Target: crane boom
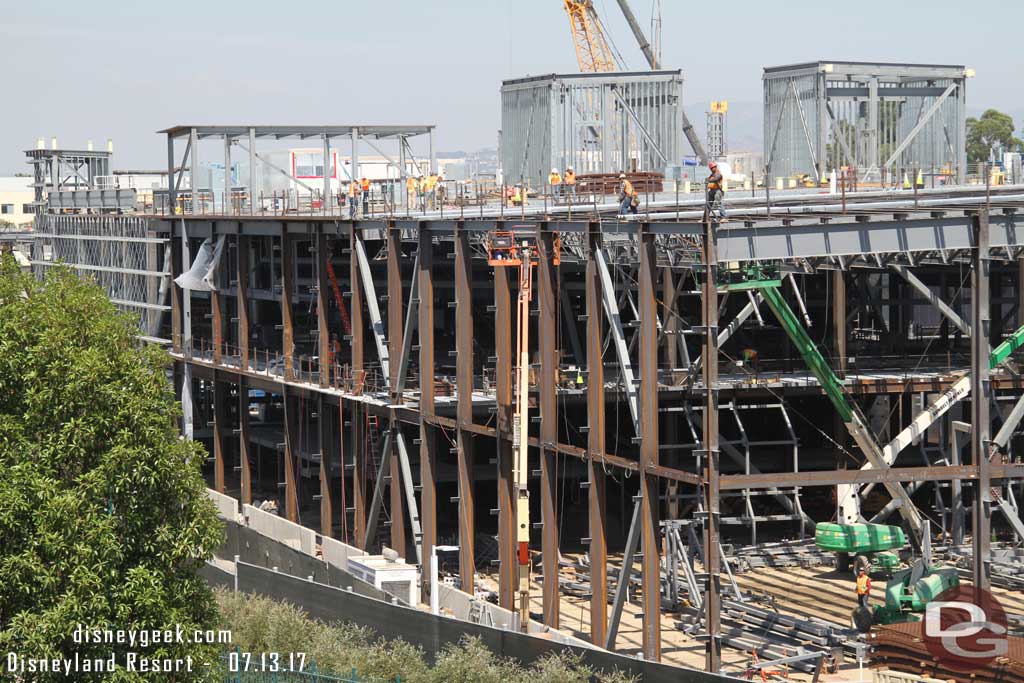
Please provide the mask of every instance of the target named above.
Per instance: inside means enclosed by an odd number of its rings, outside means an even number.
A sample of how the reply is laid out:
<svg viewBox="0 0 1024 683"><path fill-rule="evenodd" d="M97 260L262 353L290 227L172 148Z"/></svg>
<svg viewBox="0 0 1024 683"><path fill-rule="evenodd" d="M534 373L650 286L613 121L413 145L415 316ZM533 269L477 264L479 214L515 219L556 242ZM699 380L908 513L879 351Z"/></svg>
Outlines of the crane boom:
<svg viewBox="0 0 1024 683"><path fill-rule="evenodd" d="M564 7L568 15L580 71L586 73L616 71L616 65L601 26L600 21L593 7L591 0L564 0Z"/></svg>

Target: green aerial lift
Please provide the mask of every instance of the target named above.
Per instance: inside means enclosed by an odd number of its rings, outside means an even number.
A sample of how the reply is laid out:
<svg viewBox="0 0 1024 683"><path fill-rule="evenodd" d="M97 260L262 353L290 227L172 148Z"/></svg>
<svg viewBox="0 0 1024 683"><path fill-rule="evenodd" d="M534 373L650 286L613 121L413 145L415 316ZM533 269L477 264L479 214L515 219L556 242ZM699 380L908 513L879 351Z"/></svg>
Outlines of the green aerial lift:
<svg viewBox="0 0 1024 683"><path fill-rule="evenodd" d="M906 547L907 541L902 529L897 526L865 523L847 524L817 523L815 531L815 541L818 548L835 553L837 570L841 572L849 572L852 558L854 571L857 575L862 568L868 571L881 571L891 575L901 562L900 551Z"/></svg>

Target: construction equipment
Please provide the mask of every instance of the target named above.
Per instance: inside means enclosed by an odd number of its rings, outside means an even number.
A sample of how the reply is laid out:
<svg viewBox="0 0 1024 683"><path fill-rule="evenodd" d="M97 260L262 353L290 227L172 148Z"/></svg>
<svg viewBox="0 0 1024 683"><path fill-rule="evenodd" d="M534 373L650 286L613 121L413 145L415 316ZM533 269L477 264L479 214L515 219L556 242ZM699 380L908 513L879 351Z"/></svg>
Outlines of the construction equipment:
<svg viewBox="0 0 1024 683"><path fill-rule="evenodd" d="M842 383L829 366L795 314L785 301L780 291L781 281L776 267L755 265L741 271L723 269L723 279L718 284L721 291L746 290L758 290L762 295L783 329L805 361L843 421L853 439L871 465L882 470L888 467L877 441L871 433L866 420L855 403L846 395ZM922 532L922 520L908 493L900 483L887 482L885 486L893 499L899 501L899 512L910 527L916 541L920 544ZM849 524L861 522L858 495L854 494L840 496L840 521Z"/></svg>
<svg viewBox="0 0 1024 683"><path fill-rule="evenodd" d="M612 72L618 69L598 16L591 0L563 0L565 9L568 14L580 71L585 73L600 72ZM651 69L656 70L660 68L657 56L645 36L626 0L616 0ZM706 163L708 158L704 148L685 112L680 106L679 113L682 120L683 132L701 164Z"/></svg>
<svg viewBox="0 0 1024 683"><path fill-rule="evenodd" d="M493 267L519 267L519 281L517 308L517 330L515 358L515 400L513 424L513 482L516 492L517 561L519 569L519 626L526 633L529 623L530 575L529 534L530 530L528 472L529 384L529 329L533 266L539 262L539 250L534 232L517 233L513 231L495 231L489 234L486 241L489 264ZM560 240L556 237L553 241L553 265L559 265Z"/></svg>
<svg viewBox="0 0 1024 683"><path fill-rule="evenodd" d="M888 624L906 621L920 621L917 615L924 612L927 604L949 589L959 585L959 578L955 568L940 569L929 565L925 560L918 560L909 568L895 572L886 585L885 594L885 604L876 608L872 616L872 622L878 624ZM855 615L855 626L863 632L867 630L858 621Z"/></svg>
<svg viewBox="0 0 1024 683"><path fill-rule="evenodd" d="M880 524L846 524L818 523L815 532L815 543L818 548L835 553L836 569L841 572L849 572L852 556L855 575L862 569L869 571L882 571L891 575L901 561L900 554L886 551L903 549L906 545L906 537L900 527Z"/></svg>

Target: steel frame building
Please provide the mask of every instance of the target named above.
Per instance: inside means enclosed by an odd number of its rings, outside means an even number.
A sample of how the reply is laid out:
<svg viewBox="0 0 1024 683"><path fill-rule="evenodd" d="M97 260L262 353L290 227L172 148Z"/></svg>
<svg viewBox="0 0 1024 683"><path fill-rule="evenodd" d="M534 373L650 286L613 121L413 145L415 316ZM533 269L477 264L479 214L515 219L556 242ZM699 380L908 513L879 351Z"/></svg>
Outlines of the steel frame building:
<svg viewBox="0 0 1024 683"><path fill-rule="evenodd" d="M822 394L780 342L764 360L777 364L776 384L734 374L730 363L702 363L700 358L738 357L733 336L759 315L757 298L724 301L716 291L715 271L723 264L773 260L805 283L790 294L812 315L828 317L824 339L850 392L865 401L884 396L902 406L911 394L943 392L967 369L928 366L885 372L884 356L928 349L907 336L915 308L935 306L947 322L934 334L969 366L971 396L1021 391L1014 374L989 370L985 335L971 335L966 349L962 330L992 330L993 345L1011 321L1024 322L1018 301L1024 250L1016 209L1024 200L1021 188L1008 188L990 198L976 190L951 191L918 208L877 195L849 205L812 195L780 218L760 200L749 200L743 225L717 227L653 210L638 220L620 221L598 212L583 219L552 213L513 220L500 217L350 220L335 216L194 215L151 217L157 233L172 239L172 274L180 274L200 239L223 239L226 246L218 287L207 294L173 288L171 326L178 392L198 410L195 436L211 439L213 487L239 491L241 500L281 495L283 516L367 547L381 541L382 510L387 510L389 544L409 559L428 557L444 528L458 537L462 586L473 586L478 531L494 531L498 536L500 603L511 608L516 583L511 454L513 284L503 270L487 267L481 242L491 230L510 229L539 242L535 394L540 420L529 436L539 465L534 482L543 564L543 620L559 625L558 569L564 481L577 481L587 489L585 544L591 559L591 639L613 647L626 581L620 576L609 615L610 489L637 500L625 545L627 560L640 550L643 581L643 656L660 659L660 519L676 517L685 501L704 528L708 669L717 671L721 644L717 629L721 588L717 549L723 524L758 522L736 514L733 493L775 500L788 514L760 514L760 521L802 524L801 492L811 487L902 483L923 491L929 483L953 482L956 493L951 503L962 540L969 512L978 558L986 555L994 484L1024 478L1018 453L989 452L989 401L972 401L971 457L921 465L871 469L827 457L777 458L770 442L751 435L737 441L719 413L772 396L809 411ZM936 281L939 293L955 290L964 272L986 302L991 277L1016 289L975 307L968 323L920 278ZM254 429L250 408L254 389L279 397L280 424ZM1022 411L1020 401L994 441L1007 444ZM925 428L946 432L955 412ZM986 585L986 564L978 562L975 582ZM553 265L556 236L564 247L557 267ZM970 506L961 497L972 481L976 489ZM857 336L848 334L852 316L861 320ZM837 431L830 439L852 458ZM795 437L774 446L791 451ZM767 450L751 458L750 445ZM496 525L484 511L494 505Z"/></svg>
<svg viewBox="0 0 1024 683"><path fill-rule="evenodd" d="M966 174L966 81L974 72L962 66L819 61L764 69L764 154L770 177L787 177L806 174L821 180L831 171L845 166L856 169L862 181L876 182L918 172L934 174L962 183Z"/></svg>
<svg viewBox="0 0 1024 683"><path fill-rule="evenodd" d="M502 102L501 161L505 183L543 187L552 167L562 170L571 165L578 174L630 171L664 171L667 166L680 164L682 156L682 73L677 70L621 73L554 74L503 81L501 90Z"/></svg>

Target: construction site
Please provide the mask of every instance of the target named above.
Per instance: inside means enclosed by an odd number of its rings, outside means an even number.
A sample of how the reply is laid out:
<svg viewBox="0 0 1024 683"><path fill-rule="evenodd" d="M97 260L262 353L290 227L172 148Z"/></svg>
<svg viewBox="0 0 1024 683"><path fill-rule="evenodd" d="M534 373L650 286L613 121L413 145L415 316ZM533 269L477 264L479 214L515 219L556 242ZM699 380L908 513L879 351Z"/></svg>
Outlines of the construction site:
<svg viewBox="0 0 1024 683"><path fill-rule="evenodd" d="M590 0L564 0L581 71L506 79L487 96L501 98L500 174L492 179L441 175L434 138L445 133L426 110L408 125L173 125L158 132L168 149L149 191L116 182L112 151L66 150L42 141L28 151L37 211L32 231L5 234L39 276L61 263L98 282L117 305L138 320L140 340L169 349L183 437L207 444L207 482L223 516L328 566L325 582L340 589L362 580L381 591L380 613L405 605L457 623L520 633L664 667L642 671L643 680L691 680L705 673L749 680L864 681L955 680L1024 681L1024 525L1021 521L1024 297L1024 186L1011 170L967 163L968 66L824 61L763 68L764 163L742 174L730 169L709 187L707 162L726 163L728 103L711 102L704 140L686 116L683 71L665 67L624 0L618 2L649 63L632 72L617 65ZM971 588L1001 604L1007 652L965 673L931 651L920 629L931 601ZM224 552L215 565L239 584L239 552ZM875 582L869 594L859 590L861 570ZM279 574L281 561L249 560Z"/></svg>

